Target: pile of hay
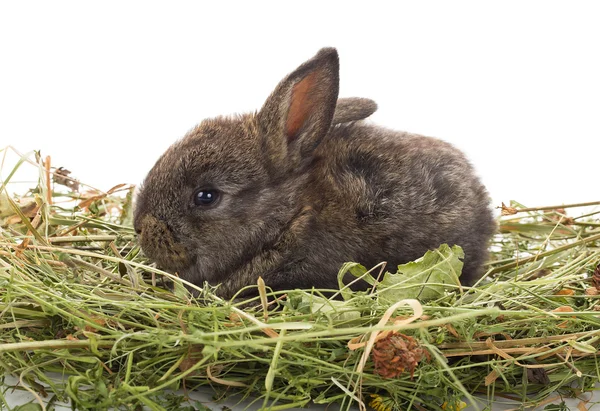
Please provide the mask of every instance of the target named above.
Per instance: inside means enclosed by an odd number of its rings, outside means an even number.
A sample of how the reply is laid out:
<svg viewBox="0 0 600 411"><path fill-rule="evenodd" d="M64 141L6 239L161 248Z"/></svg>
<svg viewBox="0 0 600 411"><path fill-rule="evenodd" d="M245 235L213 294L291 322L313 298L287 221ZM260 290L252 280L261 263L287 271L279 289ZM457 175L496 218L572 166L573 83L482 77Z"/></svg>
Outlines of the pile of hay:
<svg viewBox="0 0 600 411"><path fill-rule="evenodd" d="M265 408L277 410L309 405L335 403L342 409L354 406L388 410L460 410L464 401L480 408L507 397L522 402L524 407L547 404L559 395L574 396L591 389L600 379L598 351L600 343L600 210L574 219L556 207L525 209L517 203L504 208L486 277L470 290L456 285L461 266L461 248L444 246L415 262L399 267L397 276L384 274L397 268L380 266L369 271L353 263L341 268L378 284L369 292L340 291L337 299L326 299L316 290L291 290L272 294L257 284L261 296L248 301L222 301L206 286L194 300L181 280L150 265L141 254L131 227L131 186L118 186L106 192L91 190L71 179L65 169L54 169L38 155L22 156L15 170L3 170L0 192L0 364L5 376L0 382L0 408L7 404L5 396L14 389L31 391L40 409L62 401L79 410L119 409L184 410L185 392L210 384L218 398L237 395ZM10 182L20 167L33 167L39 168L39 179L27 195L10 196ZM18 379L14 386L5 378L8 374Z"/></svg>

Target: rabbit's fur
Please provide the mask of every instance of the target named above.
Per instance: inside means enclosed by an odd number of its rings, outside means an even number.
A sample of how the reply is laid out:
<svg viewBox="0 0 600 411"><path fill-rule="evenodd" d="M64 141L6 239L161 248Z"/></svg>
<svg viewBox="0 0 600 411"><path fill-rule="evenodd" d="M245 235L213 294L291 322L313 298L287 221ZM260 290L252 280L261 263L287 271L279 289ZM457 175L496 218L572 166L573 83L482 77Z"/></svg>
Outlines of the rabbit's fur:
<svg viewBox="0 0 600 411"><path fill-rule="evenodd" d="M471 285L481 274L489 240L495 227L487 193L463 153L446 142L423 136L390 130L356 121L368 116L377 108L372 101L364 99L340 99L337 113L339 58L335 49L325 48L281 81L258 113L205 120L167 150L150 171L139 193L135 213L135 225L144 252L162 268L178 273L180 277L195 284L219 284L218 293L228 298L245 285L255 284L260 275L272 289L312 288L337 289L337 272L345 261L357 261L368 267L387 260L390 271L397 265L417 258L443 243L460 245L465 253L462 283ZM194 199L198 189L213 189L220 195L215 205L195 205Z"/></svg>

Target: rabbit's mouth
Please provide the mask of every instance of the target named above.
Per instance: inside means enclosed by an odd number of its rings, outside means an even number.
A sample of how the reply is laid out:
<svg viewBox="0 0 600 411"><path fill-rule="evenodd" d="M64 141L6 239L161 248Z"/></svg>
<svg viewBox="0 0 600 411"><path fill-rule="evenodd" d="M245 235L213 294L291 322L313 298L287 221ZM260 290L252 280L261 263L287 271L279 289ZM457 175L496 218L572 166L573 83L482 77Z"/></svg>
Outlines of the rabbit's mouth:
<svg viewBox="0 0 600 411"><path fill-rule="evenodd" d="M157 263L158 266L169 271L178 271L187 269L194 264L195 259L193 254L189 253L185 246L175 240L174 236L165 223L151 215L146 215L140 220L139 229L139 236L141 248L148 257Z"/></svg>

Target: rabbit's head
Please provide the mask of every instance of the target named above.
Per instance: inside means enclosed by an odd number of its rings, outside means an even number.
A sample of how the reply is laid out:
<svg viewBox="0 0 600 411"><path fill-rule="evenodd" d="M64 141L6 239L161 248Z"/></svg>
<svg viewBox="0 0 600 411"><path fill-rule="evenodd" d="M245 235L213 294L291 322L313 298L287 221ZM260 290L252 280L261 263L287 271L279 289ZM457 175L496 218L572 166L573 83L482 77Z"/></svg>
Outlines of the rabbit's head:
<svg viewBox="0 0 600 411"><path fill-rule="evenodd" d="M325 48L281 81L258 113L204 120L163 154L148 174L138 194L134 223L143 251L162 268L179 274L183 279L201 285L203 281L217 284L254 258L268 259L260 251L283 241L295 224L302 224L303 220L294 217L304 212L297 187L307 182L308 175L305 171L315 159L312 154L332 125L338 94L338 56L335 49ZM348 110L338 117L340 122L368 116L376 107L368 105L364 111ZM254 267L268 266L269 261L254 261Z"/></svg>

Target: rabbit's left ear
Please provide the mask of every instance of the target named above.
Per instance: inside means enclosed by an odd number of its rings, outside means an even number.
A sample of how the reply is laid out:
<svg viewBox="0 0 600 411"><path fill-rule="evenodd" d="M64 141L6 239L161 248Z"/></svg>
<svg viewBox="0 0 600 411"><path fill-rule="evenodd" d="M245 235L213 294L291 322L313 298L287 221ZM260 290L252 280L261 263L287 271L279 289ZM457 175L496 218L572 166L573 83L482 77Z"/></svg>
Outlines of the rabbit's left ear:
<svg viewBox="0 0 600 411"><path fill-rule="evenodd" d="M311 157L312 153L327 133L331 125L337 101L339 85L339 65L337 51L333 48L323 48L314 57L304 63L280 82L274 91L269 97L258 114L258 120L260 129L271 164L281 172L293 169L299 166L303 160Z"/></svg>

